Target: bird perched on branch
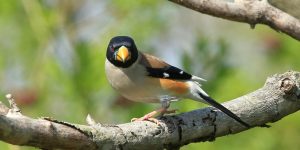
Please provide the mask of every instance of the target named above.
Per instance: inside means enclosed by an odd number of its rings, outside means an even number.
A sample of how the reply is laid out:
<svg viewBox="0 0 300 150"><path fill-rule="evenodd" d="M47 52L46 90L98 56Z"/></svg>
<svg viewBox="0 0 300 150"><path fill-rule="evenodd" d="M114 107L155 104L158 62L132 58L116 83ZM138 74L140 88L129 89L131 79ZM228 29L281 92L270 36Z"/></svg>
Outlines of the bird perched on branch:
<svg viewBox="0 0 300 150"><path fill-rule="evenodd" d="M149 113L142 117L133 119L134 121L139 120L154 120L153 115L160 114L171 113L175 110L167 110L171 101L175 101L179 99L186 98L205 103L217 108L241 124L249 128L250 126L229 110L210 97L206 92L201 89L200 81L205 81L204 79L190 74L178 68L173 66L154 56L140 52L137 48L133 39L127 36L116 36L110 40L107 48L105 68L106 75L108 80L114 89L126 98L133 101L151 103L161 103L161 108Z"/></svg>

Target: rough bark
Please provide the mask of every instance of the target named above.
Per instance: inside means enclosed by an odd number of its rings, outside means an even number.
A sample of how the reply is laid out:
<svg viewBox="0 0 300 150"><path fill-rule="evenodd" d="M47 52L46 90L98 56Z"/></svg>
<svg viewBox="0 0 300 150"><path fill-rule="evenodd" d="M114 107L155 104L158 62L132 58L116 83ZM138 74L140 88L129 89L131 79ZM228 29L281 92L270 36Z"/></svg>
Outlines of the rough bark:
<svg viewBox="0 0 300 150"><path fill-rule="evenodd" d="M0 139L11 144L32 146L47 149L59 148L66 149L164 149L176 149L184 145L194 142L198 142L211 141L218 137L230 134L234 134L248 129L238 123L220 111L210 107L175 115L161 117L159 125L147 121L128 123L116 125L103 125L99 124L89 125L78 125L59 121L48 118L34 119L24 116L11 104L10 110L0 102ZM300 72L289 71L283 74L277 74L269 77L263 87L251 93L230 101L223 103L224 105L253 127L258 126L266 126L266 123L278 121L283 117L300 110ZM88 122L94 122L90 117Z"/></svg>
<svg viewBox="0 0 300 150"><path fill-rule="evenodd" d="M264 24L269 26L275 30L285 33L295 39L300 40L300 20L285 12L269 4L267 0L235 0L234 2L223 0L168 0L170 1L191 9L202 13L234 21L249 23L253 29L256 24Z"/></svg>

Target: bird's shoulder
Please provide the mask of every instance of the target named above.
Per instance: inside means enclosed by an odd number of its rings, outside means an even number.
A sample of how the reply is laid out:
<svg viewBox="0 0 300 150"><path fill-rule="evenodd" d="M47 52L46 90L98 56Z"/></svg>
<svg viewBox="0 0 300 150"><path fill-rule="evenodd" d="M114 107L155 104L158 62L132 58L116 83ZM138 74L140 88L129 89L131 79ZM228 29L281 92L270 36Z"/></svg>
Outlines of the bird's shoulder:
<svg viewBox="0 0 300 150"><path fill-rule="evenodd" d="M170 66L170 64L169 64L157 57L146 53L141 53L140 65L141 63L144 66L154 68L162 68Z"/></svg>

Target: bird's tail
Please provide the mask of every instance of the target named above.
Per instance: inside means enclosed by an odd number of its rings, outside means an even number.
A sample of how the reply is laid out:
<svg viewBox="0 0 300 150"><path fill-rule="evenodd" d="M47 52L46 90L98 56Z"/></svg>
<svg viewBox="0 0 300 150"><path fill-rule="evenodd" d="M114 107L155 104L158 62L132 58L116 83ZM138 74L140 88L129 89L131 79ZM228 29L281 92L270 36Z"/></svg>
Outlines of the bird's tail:
<svg viewBox="0 0 300 150"><path fill-rule="evenodd" d="M195 84L198 84L197 89L196 87L197 91L197 95L201 97L201 99L202 99L207 103L216 108L220 110L224 113L238 122L248 128L251 126L242 120L232 112L222 105L216 101L206 94L206 92L199 86L202 86L198 83Z"/></svg>
<svg viewBox="0 0 300 150"><path fill-rule="evenodd" d="M226 114L230 117L232 118L241 124L248 128L250 127L250 125L243 121L237 116L232 112L219 103L215 101L215 100L210 97L205 95L200 92L198 92L198 95L205 101L214 107L220 110Z"/></svg>

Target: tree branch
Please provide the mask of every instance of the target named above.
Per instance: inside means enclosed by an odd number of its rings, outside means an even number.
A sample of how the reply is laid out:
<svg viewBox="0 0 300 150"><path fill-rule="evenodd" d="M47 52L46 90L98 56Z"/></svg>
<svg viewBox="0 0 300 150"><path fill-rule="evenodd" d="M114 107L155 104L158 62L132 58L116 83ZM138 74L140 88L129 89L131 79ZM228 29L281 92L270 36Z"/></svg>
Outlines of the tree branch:
<svg viewBox="0 0 300 150"><path fill-rule="evenodd" d="M277 31L283 32L295 39L300 40L300 20L299 20L292 16L269 4L267 0L236 0L233 2L231 2L224 0L168 0L170 1L191 9L202 13L234 21L249 23L253 29L256 24L264 24L269 26Z"/></svg>
<svg viewBox="0 0 300 150"><path fill-rule="evenodd" d="M165 148L170 149L175 149L187 144L194 142L211 141L218 137L230 134L234 134L248 129L233 120L222 112L211 107L206 108L171 116L165 116L160 118L160 125L146 121L129 123L117 125L93 125L89 126L72 124L47 118L41 119L34 119L24 116L19 112L13 111L0 103L0 140L17 145L26 145L48 149L58 148L69 149L161 149ZM289 114L293 113L300 109L300 72L289 71L283 74L273 76L268 79L263 87L251 93L222 104L232 111L252 126L264 126L269 122L274 122ZM88 122L94 122L90 117Z"/></svg>

